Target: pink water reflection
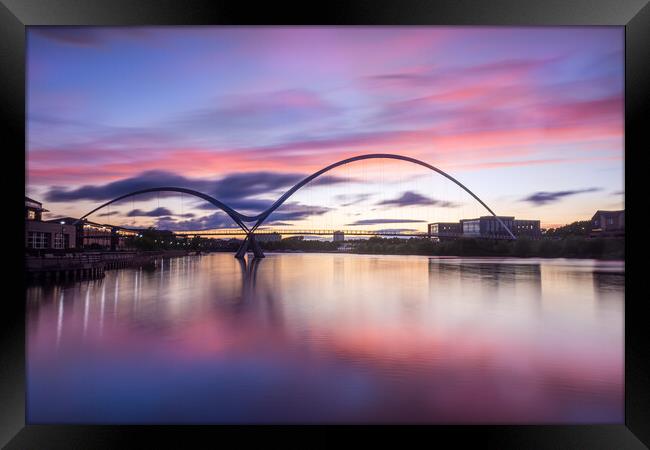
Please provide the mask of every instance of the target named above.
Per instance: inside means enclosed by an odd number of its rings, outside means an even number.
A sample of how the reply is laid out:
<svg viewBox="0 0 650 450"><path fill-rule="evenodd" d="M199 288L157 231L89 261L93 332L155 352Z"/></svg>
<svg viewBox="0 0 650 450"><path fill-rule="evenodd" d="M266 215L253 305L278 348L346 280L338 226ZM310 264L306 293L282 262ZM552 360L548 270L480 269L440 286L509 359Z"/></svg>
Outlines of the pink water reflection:
<svg viewBox="0 0 650 450"><path fill-rule="evenodd" d="M244 268L228 253L164 261L163 269L110 271L104 279L57 287L33 287L28 290L28 416L31 423L148 423L301 422L554 423L621 423L623 419L623 293L624 269L622 263L557 260L503 260L321 254L270 255L254 268Z"/></svg>

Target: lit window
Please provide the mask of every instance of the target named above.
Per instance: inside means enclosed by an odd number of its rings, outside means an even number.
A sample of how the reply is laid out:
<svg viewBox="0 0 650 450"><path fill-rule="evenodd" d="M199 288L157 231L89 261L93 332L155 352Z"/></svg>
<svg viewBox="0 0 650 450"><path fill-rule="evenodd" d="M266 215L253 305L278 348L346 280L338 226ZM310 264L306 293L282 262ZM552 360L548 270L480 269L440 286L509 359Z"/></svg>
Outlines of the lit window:
<svg viewBox="0 0 650 450"><path fill-rule="evenodd" d="M33 210L28 210L27 214L27 218L30 220L35 220L36 218L36 212Z"/></svg>

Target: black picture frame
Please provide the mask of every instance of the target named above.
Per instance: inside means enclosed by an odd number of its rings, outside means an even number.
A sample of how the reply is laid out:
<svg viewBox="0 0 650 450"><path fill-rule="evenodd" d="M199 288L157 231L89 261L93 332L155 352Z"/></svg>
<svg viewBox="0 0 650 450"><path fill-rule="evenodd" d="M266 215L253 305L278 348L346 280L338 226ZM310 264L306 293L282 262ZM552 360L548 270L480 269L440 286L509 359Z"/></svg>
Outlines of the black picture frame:
<svg viewBox="0 0 650 450"><path fill-rule="evenodd" d="M24 280L22 239L10 237L17 230L23 230L21 189L25 186L25 27L32 25L259 25L498 25L521 26L613 25L624 26L626 31L625 104L625 144L626 190L628 197L626 238L626 260L632 261L643 249L637 245L629 247L628 242L634 242L637 214L628 204L635 195L631 181L640 164L634 164L648 148L648 108L650 72L650 6L647 0L510 0L382 1L310 2L292 3L262 2L256 3L198 0L188 1L152 0L0 0L0 100L3 130L8 136L4 141L4 173L9 209L7 240L14 245L7 257L6 280ZM406 428L433 445L451 437L455 446L469 443L482 448L574 448L605 449L643 448L650 445L650 381L648 336L643 309L647 295L635 295L634 285L643 288L642 279L635 275L644 268L628 263L626 279L625 330L625 423L620 425L546 426L437 426ZM0 328L2 347L0 363L0 443L10 449L87 448L119 448L145 444L153 449L151 438L166 446L188 448L188 439L214 446L222 433L235 434L240 444L248 439L248 427L171 426L130 427L116 426L60 426L26 425L25 404L25 320L24 285L19 285L14 294L1 296ZM330 437L330 429L309 427L325 439ZM262 431L285 431L287 427L256 427ZM371 428L384 436L386 428Z"/></svg>

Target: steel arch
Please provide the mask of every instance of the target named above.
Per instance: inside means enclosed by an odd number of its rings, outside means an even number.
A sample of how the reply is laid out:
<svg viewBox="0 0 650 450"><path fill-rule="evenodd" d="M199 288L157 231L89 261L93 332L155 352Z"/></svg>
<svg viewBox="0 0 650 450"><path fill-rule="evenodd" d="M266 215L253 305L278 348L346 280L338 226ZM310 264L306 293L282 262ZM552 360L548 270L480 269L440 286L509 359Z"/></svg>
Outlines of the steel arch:
<svg viewBox="0 0 650 450"><path fill-rule="evenodd" d="M244 231L249 232L248 227L242 222L256 220L238 212L224 203L208 195L191 189L175 187L157 187L153 188L144 189L125 194L107 202L94 209L83 216L76 221L75 224L97 211L109 205L122 199L141 194L153 192L177 192L192 195L207 201L223 211L237 223Z"/></svg>
<svg viewBox="0 0 650 450"><path fill-rule="evenodd" d="M467 192L476 200L501 224L511 237L512 239L516 239L513 233L497 215L475 194L452 176L434 166L420 160L411 157L393 154L366 154L345 159L334 163L312 174L305 178L290 189L284 194L266 210L252 219L256 221L255 225L251 228L251 232L255 231L268 217L274 211L298 190L310 182L325 173L337 167L354 162L369 159L395 159L410 162L425 167L442 175L453 182Z"/></svg>

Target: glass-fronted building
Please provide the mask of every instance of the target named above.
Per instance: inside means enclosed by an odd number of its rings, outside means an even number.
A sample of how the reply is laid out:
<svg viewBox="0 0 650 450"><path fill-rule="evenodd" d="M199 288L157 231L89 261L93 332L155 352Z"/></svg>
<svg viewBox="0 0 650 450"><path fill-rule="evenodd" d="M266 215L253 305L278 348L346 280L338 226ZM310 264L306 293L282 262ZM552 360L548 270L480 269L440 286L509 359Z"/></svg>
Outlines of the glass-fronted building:
<svg viewBox="0 0 650 450"><path fill-rule="evenodd" d="M508 232L495 216L483 216L475 219L462 219L460 222L462 230L462 235L465 237L502 238L510 237ZM510 216L499 216L499 218L514 234L514 217Z"/></svg>
<svg viewBox="0 0 650 450"><path fill-rule="evenodd" d="M487 238L512 238L502 224L503 223L516 237L523 236L531 238L537 238L541 237L540 220L527 220L515 219L514 216L498 216L498 220L495 216L480 216L482 217L471 219L462 219L458 222L442 222L432 223L428 225L428 233L430 238L434 239L464 237Z"/></svg>

